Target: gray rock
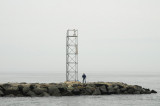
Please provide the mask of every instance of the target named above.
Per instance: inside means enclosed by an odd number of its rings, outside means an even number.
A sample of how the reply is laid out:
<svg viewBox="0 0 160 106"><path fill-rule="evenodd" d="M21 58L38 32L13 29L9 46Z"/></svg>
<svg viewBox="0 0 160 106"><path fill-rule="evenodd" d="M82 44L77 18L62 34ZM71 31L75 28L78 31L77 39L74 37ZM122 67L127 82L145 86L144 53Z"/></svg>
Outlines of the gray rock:
<svg viewBox="0 0 160 106"><path fill-rule="evenodd" d="M142 87L137 85L134 86L135 91L141 91L142 89Z"/></svg>
<svg viewBox="0 0 160 106"><path fill-rule="evenodd" d="M43 92L42 95L44 97L49 97L50 96L47 92Z"/></svg>
<svg viewBox="0 0 160 106"><path fill-rule="evenodd" d="M151 93L150 89L148 89L144 88L145 91L144 94L151 94Z"/></svg>
<svg viewBox="0 0 160 106"><path fill-rule="evenodd" d="M132 94L136 91L132 88L131 88L126 91L130 94Z"/></svg>
<svg viewBox="0 0 160 106"><path fill-rule="evenodd" d="M64 96L70 96L74 95L72 92L68 91L65 92L61 95Z"/></svg>
<svg viewBox="0 0 160 106"><path fill-rule="evenodd" d="M157 91L153 90L151 90L151 93L157 93Z"/></svg>
<svg viewBox="0 0 160 106"><path fill-rule="evenodd" d="M144 94L151 94L151 92L149 91L145 91Z"/></svg>
<svg viewBox="0 0 160 106"><path fill-rule="evenodd" d="M121 93L120 89L117 89L115 93L117 94L121 94Z"/></svg>
<svg viewBox="0 0 160 106"><path fill-rule="evenodd" d="M63 84L57 88L60 90L61 94L62 93L67 91L67 85L66 84Z"/></svg>
<svg viewBox="0 0 160 106"><path fill-rule="evenodd" d="M71 86L69 86L68 88L67 86L67 91L72 92L73 89L75 89Z"/></svg>
<svg viewBox="0 0 160 106"><path fill-rule="evenodd" d="M21 94L19 94L15 96L19 97L23 97L25 96Z"/></svg>
<svg viewBox="0 0 160 106"><path fill-rule="evenodd" d="M80 90L80 94L78 95L90 95L88 94L92 95L92 92L91 94L86 90L88 89L83 89L85 88L81 89Z"/></svg>
<svg viewBox="0 0 160 106"><path fill-rule="evenodd" d="M5 95L5 97L16 97L12 94L8 94L10 95Z"/></svg>
<svg viewBox="0 0 160 106"><path fill-rule="evenodd" d="M100 87L99 87L102 94L107 94L107 90L105 85L104 85Z"/></svg>
<svg viewBox="0 0 160 106"><path fill-rule="evenodd" d="M85 95L90 95L94 92L95 88L90 86L86 86L86 88L83 93Z"/></svg>
<svg viewBox="0 0 160 106"><path fill-rule="evenodd" d="M108 86L108 93L111 94L115 94L116 91L115 90L112 86Z"/></svg>
<svg viewBox="0 0 160 106"><path fill-rule="evenodd" d="M127 88L125 87L120 89L122 93L123 92L127 91Z"/></svg>
<svg viewBox="0 0 160 106"><path fill-rule="evenodd" d="M126 91L125 90L123 94L130 94Z"/></svg>
<svg viewBox="0 0 160 106"><path fill-rule="evenodd" d="M1 87L5 90L6 90L11 87L11 84L6 83L6 84L1 85Z"/></svg>
<svg viewBox="0 0 160 106"><path fill-rule="evenodd" d="M92 95L101 95L101 92L99 88L96 88Z"/></svg>
<svg viewBox="0 0 160 106"><path fill-rule="evenodd" d="M113 87L115 91L116 90L120 88L118 87L120 86L116 85Z"/></svg>
<svg viewBox="0 0 160 106"><path fill-rule="evenodd" d="M125 87L119 84L118 83L117 87L118 85L120 90L122 88Z"/></svg>
<svg viewBox="0 0 160 106"><path fill-rule="evenodd" d="M132 94L140 94L140 91L136 91Z"/></svg>
<svg viewBox="0 0 160 106"><path fill-rule="evenodd" d="M72 93L75 95L80 95L80 93L81 93L79 89L76 88L72 90Z"/></svg>
<svg viewBox="0 0 160 106"><path fill-rule="evenodd" d="M59 89L55 86L50 86L49 88L48 86L48 91L50 95L55 96L60 96L61 95Z"/></svg>
<svg viewBox="0 0 160 106"><path fill-rule="evenodd" d="M34 88L33 91L38 95L42 94L43 92L47 92L47 89L45 88L41 88L37 87L39 88Z"/></svg>
<svg viewBox="0 0 160 106"><path fill-rule="evenodd" d="M143 89L141 89L140 93L143 94L145 94L145 90Z"/></svg>
<svg viewBox="0 0 160 106"><path fill-rule="evenodd" d="M20 92L18 86L14 86L10 84L4 84L3 86L4 90L4 94L7 95L13 94L14 95L20 94Z"/></svg>
<svg viewBox="0 0 160 106"><path fill-rule="evenodd" d="M23 86L22 85L18 85L19 91L23 91Z"/></svg>
<svg viewBox="0 0 160 106"><path fill-rule="evenodd" d="M4 94L0 89L0 96L3 96Z"/></svg>
<svg viewBox="0 0 160 106"><path fill-rule="evenodd" d="M36 94L34 92L30 91L28 91L27 94L27 96L34 97L36 97Z"/></svg>
<svg viewBox="0 0 160 106"><path fill-rule="evenodd" d="M3 89L0 85L0 90L3 91Z"/></svg>
<svg viewBox="0 0 160 106"><path fill-rule="evenodd" d="M24 86L22 90L23 93L25 94L29 92L30 90L29 86Z"/></svg>
<svg viewBox="0 0 160 106"><path fill-rule="evenodd" d="M36 84L31 84L30 87L31 91L32 90L36 88Z"/></svg>

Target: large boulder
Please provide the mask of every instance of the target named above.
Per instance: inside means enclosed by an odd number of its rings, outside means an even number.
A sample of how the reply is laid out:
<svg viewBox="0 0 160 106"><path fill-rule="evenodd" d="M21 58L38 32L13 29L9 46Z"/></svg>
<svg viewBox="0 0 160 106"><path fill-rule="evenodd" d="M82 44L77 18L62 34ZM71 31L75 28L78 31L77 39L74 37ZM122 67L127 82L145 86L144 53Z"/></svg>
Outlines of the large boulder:
<svg viewBox="0 0 160 106"><path fill-rule="evenodd" d="M121 92L119 85L114 85L113 90L114 88L114 93L116 94L120 94ZM121 88L122 88L122 87L121 86ZM113 92L113 91L112 90L112 92Z"/></svg>
<svg viewBox="0 0 160 106"><path fill-rule="evenodd" d="M124 91L123 94L130 94L126 91Z"/></svg>
<svg viewBox="0 0 160 106"><path fill-rule="evenodd" d="M142 87L137 85L134 85L133 87L135 91L141 91L142 89Z"/></svg>
<svg viewBox="0 0 160 106"><path fill-rule="evenodd" d="M122 87L124 88L120 88L120 90L122 93L128 90L127 89L126 87Z"/></svg>
<svg viewBox="0 0 160 106"><path fill-rule="evenodd" d="M0 89L0 97L4 95L4 94Z"/></svg>
<svg viewBox="0 0 160 106"><path fill-rule="evenodd" d="M144 94L151 94L151 93L150 89L148 89L144 88Z"/></svg>
<svg viewBox="0 0 160 106"><path fill-rule="evenodd" d="M26 94L30 91L30 87L28 86L23 86L22 92L24 93L22 94Z"/></svg>
<svg viewBox="0 0 160 106"><path fill-rule="evenodd" d="M116 85L113 87L115 91L116 90L120 88L118 87L120 86Z"/></svg>
<svg viewBox="0 0 160 106"><path fill-rule="evenodd" d="M112 87L114 86L108 86L107 90L108 88L108 94L115 94L116 90Z"/></svg>
<svg viewBox="0 0 160 106"><path fill-rule="evenodd" d="M105 85L101 86L99 88L102 94L107 94L107 90Z"/></svg>
<svg viewBox="0 0 160 106"><path fill-rule="evenodd" d="M96 88L92 95L101 95L101 92L99 88Z"/></svg>
<svg viewBox="0 0 160 106"><path fill-rule="evenodd" d="M36 94L32 91L28 91L27 94L27 96L34 97L36 97Z"/></svg>
<svg viewBox="0 0 160 106"><path fill-rule="evenodd" d="M36 88L37 87L36 84L32 83L33 84L30 84L29 88L32 90Z"/></svg>
<svg viewBox="0 0 160 106"><path fill-rule="evenodd" d="M78 88L74 88L72 91L73 94L76 95L80 95L81 92L80 91Z"/></svg>
<svg viewBox="0 0 160 106"><path fill-rule="evenodd" d="M145 91L141 86L135 85L133 87L135 91L134 94L139 94L140 91L140 94L144 94L145 92Z"/></svg>
<svg viewBox="0 0 160 106"><path fill-rule="evenodd" d="M47 90L48 89L44 88L36 87L38 88L34 88L33 91L38 95L42 94L43 92L47 92Z"/></svg>
<svg viewBox="0 0 160 106"><path fill-rule="evenodd" d="M114 92L117 94L121 94L122 93L120 89L118 89Z"/></svg>
<svg viewBox="0 0 160 106"><path fill-rule="evenodd" d="M151 90L151 93L157 93L157 91L153 90Z"/></svg>
<svg viewBox="0 0 160 106"><path fill-rule="evenodd" d="M132 94L136 91L132 88L130 88L126 91L130 94Z"/></svg>
<svg viewBox="0 0 160 106"><path fill-rule="evenodd" d="M67 91L67 85L65 84L60 84L62 85L58 86L58 90L59 89L61 93L63 93Z"/></svg>
<svg viewBox="0 0 160 106"><path fill-rule="evenodd" d="M60 96L61 94L58 88L59 87L53 86L49 86L48 89L49 94L53 96Z"/></svg>
<svg viewBox="0 0 160 106"><path fill-rule="evenodd" d="M23 92L23 87L24 89L23 85L18 85L19 91Z"/></svg>
<svg viewBox="0 0 160 106"><path fill-rule="evenodd" d="M4 94L6 95L10 95L11 94L16 95L21 93L19 90L18 86L13 84L3 84L2 87L4 90Z"/></svg>
<svg viewBox="0 0 160 106"><path fill-rule="evenodd" d="M90 95L94 92L95 88L95 87L90 86L86 86L86 90L85 88L84 92L85 90L84 94L86 95Z"/></svg>
<svg viewBox="0 0 160 106"><path fill-rule="evenodd" d="M0 85L0 90L3 91L4 90Z"/></svg>
<svg viewBox="0 0 160 106"><path fill-rule="evenodd" d="M140 91L136 91L134 92L132 93L134 94L140 94Z"/></svg>
<svg viewBox="0 0 160 106"><path fill-rule="evenodd" d="M46 97L49 97L50 96L47 92L43 92L43 93L38 96Z"/></svg>
<svg viewBox="0 0 160 106"><path fill-rule="evenodd" d="M123 88L124 86L121 84L117 84L118 87L119 85L119 89Z"/></svg>
<svg viewBox="0 0 160 106"><path fill-rule="evenodd" d="M68 86L67 89L67 91L72 92L73 89L75 89L71 86Z"/></svg>
<svg viewBox="0 0 160 106"><path fill-rule="evenodd" d="M6 90L12 86L11 84L7 83L4 84L0 86L5 90Z"/></svg>

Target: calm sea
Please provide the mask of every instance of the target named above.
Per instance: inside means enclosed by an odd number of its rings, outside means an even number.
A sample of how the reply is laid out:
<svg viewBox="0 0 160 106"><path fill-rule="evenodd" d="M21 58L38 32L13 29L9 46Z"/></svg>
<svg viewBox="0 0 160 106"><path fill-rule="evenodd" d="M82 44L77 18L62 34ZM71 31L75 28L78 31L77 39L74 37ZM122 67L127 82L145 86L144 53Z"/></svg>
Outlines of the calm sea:
<svg viewBox="0 0 160 106"><path fill-rule="evenodd" d="M0 96L0 106L160 106L160 73L151 73L153 74L145 73L140 74L138 73L128 73L130 74L123 73L119 74L115 73L110 74L98 73L86 73L87 75L87 81L92 82L97 81L112 82L116 81L117 82L123 82L128 84L139 85L144 86L142 87L153 89L159 92L157 94L137 95L116 95L96 96L74 96L54 97L38 97L30 98L32 97L27 97L1 98ZM39 82L43 83L58 82L64 82L65 80L65 74L63 73L43 73L35 74L31 73L21 74L22 73L7 74L1 73L0 76L0 83L11 82ZM80 76L79 79L81 80Z"/></svg>

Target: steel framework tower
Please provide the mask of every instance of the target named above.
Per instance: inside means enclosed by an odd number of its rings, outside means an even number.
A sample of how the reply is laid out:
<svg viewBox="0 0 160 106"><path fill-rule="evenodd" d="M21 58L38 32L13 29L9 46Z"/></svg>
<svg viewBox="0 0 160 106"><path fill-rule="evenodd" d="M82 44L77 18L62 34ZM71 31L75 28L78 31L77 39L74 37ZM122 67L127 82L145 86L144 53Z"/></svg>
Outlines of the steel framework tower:
<svg viewBox="0 0 160 106"><path fill-rule="evenodd" d="M78 81L78 30L72 29L74 30L67 30L66 43L66 81Z"/></svg>

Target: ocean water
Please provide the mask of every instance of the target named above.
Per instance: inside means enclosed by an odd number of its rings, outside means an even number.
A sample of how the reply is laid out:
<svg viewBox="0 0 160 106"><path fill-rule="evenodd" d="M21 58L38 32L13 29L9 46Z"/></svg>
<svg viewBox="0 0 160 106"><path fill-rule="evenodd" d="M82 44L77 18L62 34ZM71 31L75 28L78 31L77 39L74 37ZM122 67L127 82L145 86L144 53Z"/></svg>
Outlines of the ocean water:
<svg viewBox="0 0 160 106"><path fill-rule="evenodd" d="M28 97L6 97L4 98L0 97L0 106L160 106L160 73L141 73L143 74L137 73L128 73L130 74L123 73L119 74L115 73L104 73L86 73L87 75L87 81L90 82L98 81L111 82L123 82L129 84L137 85L141 85L143 87L156 90L159 93L155 94L151 94L135 95L113 95L93 96L72 96L52 97L32 97L34 98ZM43 83L58 82L64 82L65 80L65 74L63 73L40 73L37 74L33 73L17 73L11 74L1 73L0 76L0 83L11 82L39 82ZM79 75L79 79L81 80L81 78ZM80 75L82 74L81 72Z"/></svg>

